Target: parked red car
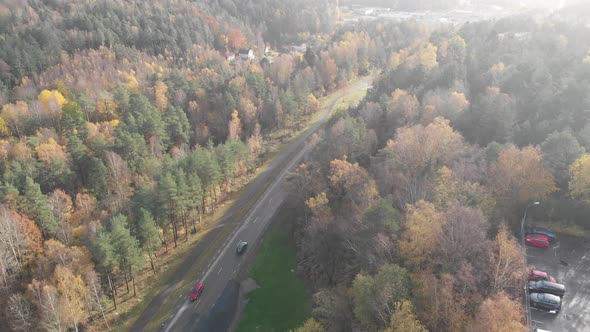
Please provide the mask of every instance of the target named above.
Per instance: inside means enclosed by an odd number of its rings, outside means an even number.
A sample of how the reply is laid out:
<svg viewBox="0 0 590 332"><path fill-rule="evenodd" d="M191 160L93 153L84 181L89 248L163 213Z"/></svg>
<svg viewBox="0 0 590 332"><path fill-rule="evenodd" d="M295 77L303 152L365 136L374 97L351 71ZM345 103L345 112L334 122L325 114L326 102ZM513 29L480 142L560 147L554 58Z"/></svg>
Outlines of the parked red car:
<svg viewBox="0 0 590 332"><path fill-rule="evenodd" d="M199 283L196 283L189 295L189 299L190 301L194 301L198 299L203 291L204 289L204 288L203 284Z"/></svg>
<svg viewBox="0 0 590 332"><path fill-rule="evenodd" d="M549 247L549 241L547 236L538 234L529 234L531 235L526 235L525 239L525 243L532 246L538 247L545 248Z"/></svg>
<svg viewBox="0 0 590 332"><path fill-rule="evenodd" d="M529 273L528 277L528 281L548 281L552 282L557 283L557 279L552 276L551 276L546 272L532 269Z"/></svg>

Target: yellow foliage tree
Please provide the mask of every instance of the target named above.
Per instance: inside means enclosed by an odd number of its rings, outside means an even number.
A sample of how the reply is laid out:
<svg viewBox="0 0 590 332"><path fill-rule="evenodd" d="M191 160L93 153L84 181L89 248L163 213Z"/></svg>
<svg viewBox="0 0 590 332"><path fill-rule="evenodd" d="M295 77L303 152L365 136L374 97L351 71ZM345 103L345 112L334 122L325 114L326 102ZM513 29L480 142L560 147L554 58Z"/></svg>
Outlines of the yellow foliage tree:
<svg viewBox="0 0 590 332"><path fill-rule="evenodd" d="M168 88L166 84L159 80L155 83L154 90L155 104L158 109L162 111L165 110L168 104L168 98L167 96Z"/></svg>
<svg viewBox="0 0 590 332"><path fill-rule="evenodd" d="M578 199L582 199L586 201L590 201L590 154L584 154L575 161L570 165L569 170L571 179L569 183L569 188L571 196Z"/></svg>
<svg viewBox="0 0 590 332"><path fill-rule="evenodd" d="M405 222L406 231L402 234L402 240L400 243L400 250L402 257L404 257L408 265L416 269L424 266L432 256L432 254L437 245L445 220L441 213L437 212L433 204L425 201L419 201L413 206L408 206L407 218Z"/></svg>
<svg viewBox="0 0 590 332"><path fill-rule="evenodd" d="M135 74L133 71L129 73L125 73L122 75L125 82L130 93L137 93L140 91L139 87L139 83L136 77L135 78Z"/></svg>
<svg viewBox="0 0 590 332"><path fill-rule="evenodd" d="M234 110L231 116L231 119L229 123L228 130L229 128L228 139L231 140L239 140L242 128L242 125L240 119L236 110Z"/></svg>
<svg viewBox="0 0 590 332"><path fill-rule="evenodd" d="M7 104L2 107L1 117L10 128L12 133L14 133L20 137L22 128L24 127L25 117L29 112L27 103L22 101L18 101L14 104Z"/></svg>
<svg viewBox="0 0 590 332"><path fill-rule="evenodd" d="M514 146L511 146L501 152L496 163L491 167L490 176L490 181L498 200L524 202L543 199L549 194L557 189L555 185L554 178L551 172L544 166L542 156L539 149L530 146L520 149Z"/></svg>
<svg viewBox="0 0 590 332"><path fill-rule="evenodd" d="M320 102L318 100L314 95L310 93L307 98L306 113L309 114L314 113L319 110L320 106Z"/></svg>
<svg viewBox="0 0 590 332"><path fill-rule="evenodd" d="M52 113L55 112L61 111L62 107L66 100L60 92L56 90L47 90L45 89L39 94L38 99L45 111Z"/></svg>
<svg viewBox="0 0 590 332"><path fill-rule="evenodd" d="M391 114L395 118L402 118L401 124L407 124L411 122L417 118L419 110L420 105L417 98L413 95L409 93L405 90L399 89L395 89L391 95L391 99L387 106L387 112Z"/></svg>
<svg viewBox="0 0 590 332"><path fill-rule="evenodd" d="M81 277L72 273L69 269L59 265L55 267L54 278L57 284L57 289L59 296L59 305L63 321L68 327L73 328L78 331L80 324L85 322L89 315L87 302L86 301L88 292L85 284Z"/></svg>
<svg viewBox="0 0 590 332"><path fill-rule="evenodd" d="M0 137L7 137L11 136L12 133L10 127L9 127L4 119L5 118L0 117Z"/></svg>
<svg viewBox="0 0 590 332"><path fill-rule="evenodd" d="M329 206L329 201L327 197L325 192L322 192L314 197L310 197L305 203L310 210L313 216L312 220L319 224L323 224L327 223L333 219L333 215Z"/></svg>
<svg viewBox="0 0 590 332"><path fill-rule="evenodd" d="M395 304L395 312L392 314L390 322L390 327L383 331L385 332L429 332L424 326L418 319L415 313L414 308L411 302L407 300L403 300Z"/></svg>
<svg viewBox="0 0 590 332"><path fill-rule="evenodd" d="M65 151L63 147L56 142L53 138L49 138L48 142L37 146L35 150L38 156L39 160L49 164L52 160L67 160L67 156Z"/></svg>
<svg viewBox="0 0 590 332"><path fill-rule="evenodd" d="M470 331L503 332L523 332L528 330L523 324L523 310L520 301L512 301L505 293L501 292L496 294L492 297L487 299L482 303L476 316L474 325Z"/></svg>
<svg viewBox="0 0 590 332"><path fill-rule="evenodd" d="M526 261L521 249L516 240L510 233L505 225L501 225L500 229L496 237L494 252L492 257L490 266L491 276L491 284L493 291L510 290L517 289L523 279L526 267Z"/></svg>

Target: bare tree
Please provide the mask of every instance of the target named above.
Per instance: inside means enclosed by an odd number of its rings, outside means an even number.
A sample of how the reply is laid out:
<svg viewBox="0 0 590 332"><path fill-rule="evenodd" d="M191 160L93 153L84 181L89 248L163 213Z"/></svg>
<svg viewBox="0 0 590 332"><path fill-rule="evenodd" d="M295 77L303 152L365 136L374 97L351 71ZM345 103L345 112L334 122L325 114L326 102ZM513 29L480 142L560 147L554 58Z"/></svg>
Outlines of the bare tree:
<svg viewBox="0 0 590 332"><path fill-rule="evenodd" d="M89 290L88 297L89 295L89 303L91 308L99 311L101 315L108 330L111 331L110 327L107 320L106 320L104 308L102 301L102 291L100 283L99 276L93 270L87 274L87 283Z"/></svg>
<svg viewBox="0 0 590 332"><path fill-rule="evenodd" d="M502 225L496 238L496 250L492 258L491 271L492 290L497 291L516 289L524 276L526 264L524 256L522 251L514 237L510 234L505 225Z"/></svg>
<svg viewBox="0 0 590 332"><path fill-rule="evenodd" d="M48 199L49 206L52 212L55 217L58 224L56 237L60 240L67 245L69 244L70 235L71 231L70 218L72 214L73 210L72 200L64 191L60 189L55 189L51 194Z"/></svg>
<svg viewBox="0 0 590 332"><path fill-rule="evenodd" d="M486 239L487 221L482 212L478 209L460 206L452 206L444 215L446 222L444 223L439 241L439 246L437 251L442 255L442 265L451 271L458 270L462 262L467 261L475 263L481 259L485 259L484 252L489 243Z"/></svg>
<svg viewBox="0 0 590 332"><path fill-rule="evenodd" d="M8 321L12 330L17 331L30 331L33 321L33 313L31 305L22 294L18 293L11 294L7 302L6 310Z"/></svg>
<svg viewBox="0 0 590 332"><path fill-rule="evenodd" d="M106 164L108 172L109 196L107 200L107 205L112 212L119 212L125 207L132 193L130 186L130 172L127 163L115 152L110 151L105 154Z"/></svg>
<svg viewBox="0 0 590 332"><path fill-rule="evenodd" d="M0 282L2 287L6 287L11 280L22 272L23 266L23 251L26 250L26 239L20 223L16 220L16 216L7 209L3 207L0 207Z"/></svg>
<svg viewBox="0 0 590 332"><path fill-rule="evenodd" d="M28 292L33 299L40 313L41 318L40 325L46 330L52 332L61 332L67 330L63 322L63 314L61 308L57 289L43 281L33 280L28 286Z"/></svg>

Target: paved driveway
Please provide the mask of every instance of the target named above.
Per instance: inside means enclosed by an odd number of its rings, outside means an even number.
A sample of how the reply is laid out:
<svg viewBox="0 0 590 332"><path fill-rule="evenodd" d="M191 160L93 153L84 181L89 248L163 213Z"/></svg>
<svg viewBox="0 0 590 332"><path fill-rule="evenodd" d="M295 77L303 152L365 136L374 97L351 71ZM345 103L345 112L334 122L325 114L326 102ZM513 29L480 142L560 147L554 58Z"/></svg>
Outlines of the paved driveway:
<svg viewBox="0 0 590 332"><path fill-rule="evenodd" d="M528 265L547 272L556 277L558 281L566 286L566 292L562 302L561 312L557 315L531 309L532 328L540 328L554 332L581 332L590 331L590 241L561 236L558 242L548 249L544 249L527 246L527 257Z"/></svg>

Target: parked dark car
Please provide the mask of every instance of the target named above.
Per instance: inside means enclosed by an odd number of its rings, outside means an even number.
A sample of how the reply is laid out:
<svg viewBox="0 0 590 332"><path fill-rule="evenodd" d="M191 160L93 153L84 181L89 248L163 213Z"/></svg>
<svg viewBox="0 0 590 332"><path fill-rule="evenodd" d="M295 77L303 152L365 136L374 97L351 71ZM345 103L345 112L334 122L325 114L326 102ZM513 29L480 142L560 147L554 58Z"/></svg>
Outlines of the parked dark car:
<svg viewBox="0 0 590 332"><path fill-rule="evenodd" d="M555 295L561 297L563 297L565 293L565 285L548 281L529 281L528 285L530 293L546 293Z"/></svg>
<svg viewBox="0 0 590 332"><path fill-rule="evenodd" d="M542 310L551 311L556 313L554 314L558 314L561 308L561 301L560 297L551 294L543 293L534 293L529 295L530 305L535 308Z"/></svg>
<svg viewBox="0 0 590 332"><path fill-rule="evenodd" d="M545 228L539 227L532 227L526 229L526 234L535 235L543 235L547 237L549 241L550 242L554 242L557 238L556 233L552 231Z"/></svg>

